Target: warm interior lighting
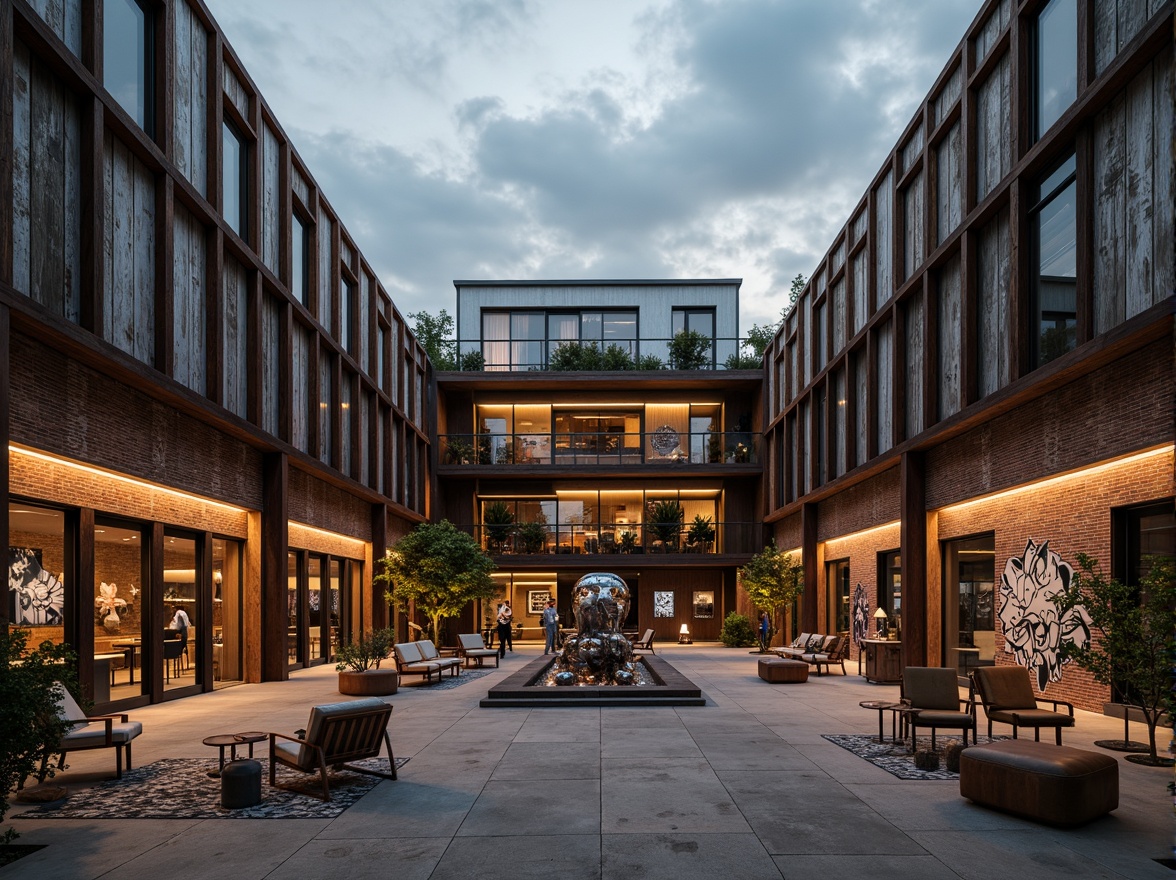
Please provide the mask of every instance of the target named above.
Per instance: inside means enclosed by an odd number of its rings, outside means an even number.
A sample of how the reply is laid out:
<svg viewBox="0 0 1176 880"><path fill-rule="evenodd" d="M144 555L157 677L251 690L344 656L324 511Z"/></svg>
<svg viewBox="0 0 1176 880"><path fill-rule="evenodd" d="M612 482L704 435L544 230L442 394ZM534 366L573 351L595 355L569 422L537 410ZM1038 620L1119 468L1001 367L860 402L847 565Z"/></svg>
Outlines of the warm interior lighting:
<svg viewBox="0 0 1176 880"><path fill-rule="evenodd" d="M683 623L680 629L680 634L678 642L680 644L692 644L692 639L691 639L687 624Z"/></svg>
<svg viewBox="0 0 1176 880"><path fill-rule="evenodd" d="M824 542L826 546L836 544L837 542L860 538L875 532L900 526L900 520L895 520L880 525L852 533L831 538Z"/></svg>
<svg viewBox="0 0 1176 880"><path fill-rule="evenodd" d="M200 496L195 495L116 473L14 445L9 445L9 453L19 455L51 463L55 465L88 474L119 481L140 489L161 493L188 501L214 506L238 514L245 514L245 509Z"/></svg>
<svg viewBox="0 0 1176 880"><path fill-rule="evenodd" d="M366 542L347 535L318 528L291 520L288 525L291 532L289 542L292 547L301 542L295 540L295 532L301 530L337 541L344 542L355 547L358 555L362 557Z"/></svg>
<svg viewBox="0 0 1176 880"><path fill-rule="evenodd" d="M1094 466L1041 480L965 501L942 508L942 512L956 512L975 505L1013 496L1028 491L1039 491L1045 488L1051 488L1075 479L1085 480L1097 474L1113 469L1138 463L1165 455L1172 455L1176 445L1170 444L1162 447L1135 454Z"/></svg>

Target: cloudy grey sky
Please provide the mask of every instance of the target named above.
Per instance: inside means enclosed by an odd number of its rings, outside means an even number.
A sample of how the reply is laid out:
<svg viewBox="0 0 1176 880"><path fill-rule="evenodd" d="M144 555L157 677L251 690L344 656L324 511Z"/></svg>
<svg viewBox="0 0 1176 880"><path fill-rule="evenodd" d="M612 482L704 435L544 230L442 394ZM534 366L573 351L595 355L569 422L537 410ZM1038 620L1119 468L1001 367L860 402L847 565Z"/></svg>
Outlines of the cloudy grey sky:
<svg viewBox="0 0 1176 880"><path fill-rule="evenodd" d="M356 0L205 0L329 200L402 311L454 309L453 279L743 277L741 329L777 318L793 275L812 271L978 11L982 0Z"/></svg>

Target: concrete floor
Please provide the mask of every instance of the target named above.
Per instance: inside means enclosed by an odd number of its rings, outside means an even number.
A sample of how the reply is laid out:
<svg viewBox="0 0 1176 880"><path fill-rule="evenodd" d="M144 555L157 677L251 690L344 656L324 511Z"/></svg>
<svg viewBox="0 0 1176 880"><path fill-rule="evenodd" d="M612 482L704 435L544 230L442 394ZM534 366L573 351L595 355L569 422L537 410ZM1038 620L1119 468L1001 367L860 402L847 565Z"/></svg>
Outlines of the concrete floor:
<svg viewBox="0 0 1176 880"><path fill-rule="evenodd" d="M1119 810L1078 830L1060 831L993 812L961 799L956 782L902 781L821 738L824 733L876 733L878 714L859 708L859 700L897 698L897 687L866 684L858 675L814 677L802 685L769 685L756 677L756 658L745 651L696 644L657 650L703 689L707 707L634 709L478 709L486 689L534 657L539 649L521 645L495 673L446 692L406 686L389 699L395 706L390 728L395 754L410 758L396 782L384 781L335 820L16 820L22 843L47 843L51 846L0 870L4 880L90 878L281 878L397 878L650 878L821 878L988 878L1029 875L1033 878L1172 878L1174 873L1154 860L1172 856L1173 814L1166 786L1173 772L1120 762ZM209 733L253 729L291 732L305 725L311 705L338 700L333 666L296 672L289 682L240 686L133 712L145 729L133 746L136 767L163 757L216 758L200 741ZM75 753L58 782L86 785L113 774L111 753ZM1076 729L1065 733L1065 744L1090 749L1093 740L1121 738L1122 721L1080 712ZM1147 732L1135 724L1131 736L1141 740Z"/></svg>

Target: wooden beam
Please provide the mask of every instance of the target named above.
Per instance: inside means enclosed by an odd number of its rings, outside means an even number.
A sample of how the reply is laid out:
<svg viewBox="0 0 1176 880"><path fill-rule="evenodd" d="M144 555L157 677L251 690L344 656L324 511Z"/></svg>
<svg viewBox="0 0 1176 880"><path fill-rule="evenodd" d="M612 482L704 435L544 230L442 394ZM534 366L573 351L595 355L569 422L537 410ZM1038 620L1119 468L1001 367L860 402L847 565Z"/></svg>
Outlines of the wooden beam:
<svg viewBox="0 0 1176 880"><path fill-rule="evenodd" d="M902 455L900 469L900 539L902 563L903 595L902 624L903 628L902 651L904 666L927 666L928 662L926 643L928 614L926 550L927 540L925 466L924 455L919 452L907 452Z"/></svg>
<svg viewBox="0 0 1176 880"><path fill-rule="evenodd" d="M804 582L804 596L801 617L802 631L813 633L818 631L818 595L819 573L818 546L818 505L805 503L801 506L802 559Z"/></svg>
<svg viewBox="0 0 1176 880"><path fill-rule="evenodd" d="M0 534L6 536L10 535L9 513L10 473L8 447L11 439L10 430L10 382L11 368L10 313L7 307L0 303L0 452ZM0 588L0 632L6 634L9 623L9 589L7 577ZM10 8L0 8L0 13L7 17L11 16Z"/></svg>
<svg viewBox="0 0 1176 880"><path fill-rule="evenodd" d="M280 681L288 678L287 653L288 633L287 591L288 506L289 499L288 460L283 452L264 455L262 467L263 473L261 531L262 556L260 600L261 604L261 677L263 681Z"/></svg>

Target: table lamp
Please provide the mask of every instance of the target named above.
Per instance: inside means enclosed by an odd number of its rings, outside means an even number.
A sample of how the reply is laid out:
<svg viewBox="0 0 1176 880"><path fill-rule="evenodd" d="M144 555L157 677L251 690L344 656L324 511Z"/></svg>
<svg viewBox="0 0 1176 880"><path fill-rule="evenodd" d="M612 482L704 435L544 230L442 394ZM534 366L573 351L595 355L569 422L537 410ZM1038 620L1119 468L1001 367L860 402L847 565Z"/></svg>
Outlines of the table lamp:
<svg viewBox="0 0 1176 880"><path fill-rule="evenodd" d="M692 639L691 639L687 624L683 623L680 629L679 644L692 644Z"/></svg>
<svg viewBox="0 0 1176 880"><path fill-rule="evenodd" d="M878 638L885 638L887 626L887 614L883 608L879 607L873 615L876 621L877 631Z"/></svg>

